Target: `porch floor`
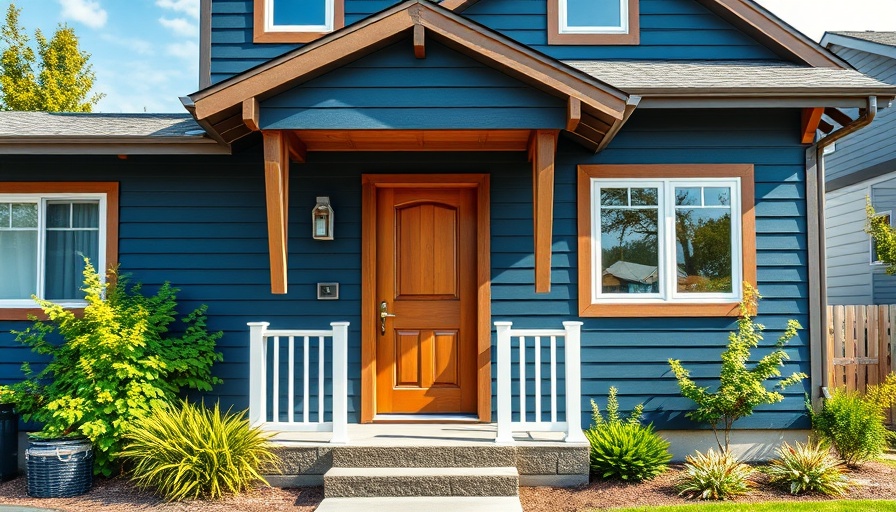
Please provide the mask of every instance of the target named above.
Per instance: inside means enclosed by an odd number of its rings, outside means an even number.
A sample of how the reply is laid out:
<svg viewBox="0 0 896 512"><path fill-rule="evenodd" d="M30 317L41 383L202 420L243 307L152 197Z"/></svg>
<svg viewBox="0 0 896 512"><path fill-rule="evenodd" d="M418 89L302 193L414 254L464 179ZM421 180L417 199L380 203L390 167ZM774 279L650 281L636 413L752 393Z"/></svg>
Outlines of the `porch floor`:
<svg viewBox="0 0 896 512"><path fill-rule="evenodd" d="M348 424L349 443L341 446L375 447L436 446L496 446L495 440L497 428L495 423L457 422L453 423L392 423ZM282 446L340 446L328 443L332 434L328 432L277 432L271 440L276 444ZM534 446L585 446L585 443L567 443L563 441L565 434L561 432L516 432L514 436L514 444Z"/></svg>

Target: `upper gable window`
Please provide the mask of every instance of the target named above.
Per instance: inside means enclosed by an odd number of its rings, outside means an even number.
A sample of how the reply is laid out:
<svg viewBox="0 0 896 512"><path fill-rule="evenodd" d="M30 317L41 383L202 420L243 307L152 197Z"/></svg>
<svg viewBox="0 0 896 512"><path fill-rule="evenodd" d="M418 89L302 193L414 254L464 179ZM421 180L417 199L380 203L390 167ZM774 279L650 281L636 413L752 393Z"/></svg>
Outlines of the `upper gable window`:
<svg viewBox="0 0 896 512"><path fill-rule="evenodd" d="M298 43L309 42L344 26L344 17L343 0L254 0L254 42L269 42L274 43L291 42Z"/></svg>
<svg viewBox="0 0 896 512"><path fill-rule="evenodd" d="M548 44L588 45L621 44L639 44L638 0L548 0Z"/></svg>

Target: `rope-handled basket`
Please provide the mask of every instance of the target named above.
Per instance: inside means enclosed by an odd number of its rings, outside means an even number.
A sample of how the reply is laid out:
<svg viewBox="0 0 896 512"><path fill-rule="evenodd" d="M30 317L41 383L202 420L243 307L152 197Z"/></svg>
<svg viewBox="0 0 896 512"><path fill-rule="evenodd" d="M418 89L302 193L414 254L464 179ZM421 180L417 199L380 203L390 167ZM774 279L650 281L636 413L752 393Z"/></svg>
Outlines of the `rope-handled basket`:
<svg viewBox="0 0 896 512"><path fill-rule="evenodd" d="M25 455L27 474L27 492L29 496L42 498L78 496L85 493L92 487L93 473L93 450L90 441L85 438L65 439L31 439Z"/></svg>

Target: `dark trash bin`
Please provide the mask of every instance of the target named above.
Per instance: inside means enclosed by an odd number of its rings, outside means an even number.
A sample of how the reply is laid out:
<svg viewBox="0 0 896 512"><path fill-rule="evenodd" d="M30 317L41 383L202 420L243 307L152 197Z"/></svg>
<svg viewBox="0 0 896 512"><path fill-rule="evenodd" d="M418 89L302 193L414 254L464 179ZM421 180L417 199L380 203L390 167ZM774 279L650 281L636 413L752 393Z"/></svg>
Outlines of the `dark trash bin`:
<svg viewBox="0 0 896 512"><path fill-rule="evenodd" d="M15 478L18 473L18 416L14 411L14 406L11 404L0 404L0 481L6 481Z"/></svg>
<svg viewBox="0 0 896 512"><path fill-rule="evenodd" d="M32 438L26 451L27 494L32 497L45 498L68 497L81 495L89 491L92 485L94 456L91 441L85 438L42 439Z"/></svg>

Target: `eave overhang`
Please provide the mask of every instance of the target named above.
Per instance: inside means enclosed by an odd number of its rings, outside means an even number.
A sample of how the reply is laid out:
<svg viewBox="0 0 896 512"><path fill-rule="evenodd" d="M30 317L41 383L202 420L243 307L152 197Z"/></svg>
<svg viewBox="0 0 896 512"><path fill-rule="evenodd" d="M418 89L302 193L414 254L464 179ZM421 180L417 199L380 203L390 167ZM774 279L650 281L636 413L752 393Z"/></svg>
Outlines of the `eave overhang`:
<svg viewBox="0 0 896 512"><path fill-rule="evenodd" d="M76 136L72 137L46 136L20 136L4 137L0 136L0 154L83 155L220 155L231 154L231 148L206 137L193 136L175 137L158 137L144 136L126 137L104 136Z"/></svg>
<svg viewBox="0 0 896 512"><path fill-rule="evenodd" d="M253 125L254 117L244 115L247 108L251 111L262 101L342 66L406 37L414 41L414 54L425 59L424 37L434 40L538 89L565 100L569 106L569 120L567 127L575 140L594 151L608 143L607 134L618 131L631 104L629 96L600 80L544 55L426 0L409 0L236 76L193 94L184 102L187 109L212 138L231 145L259 128Z"/></svg>

